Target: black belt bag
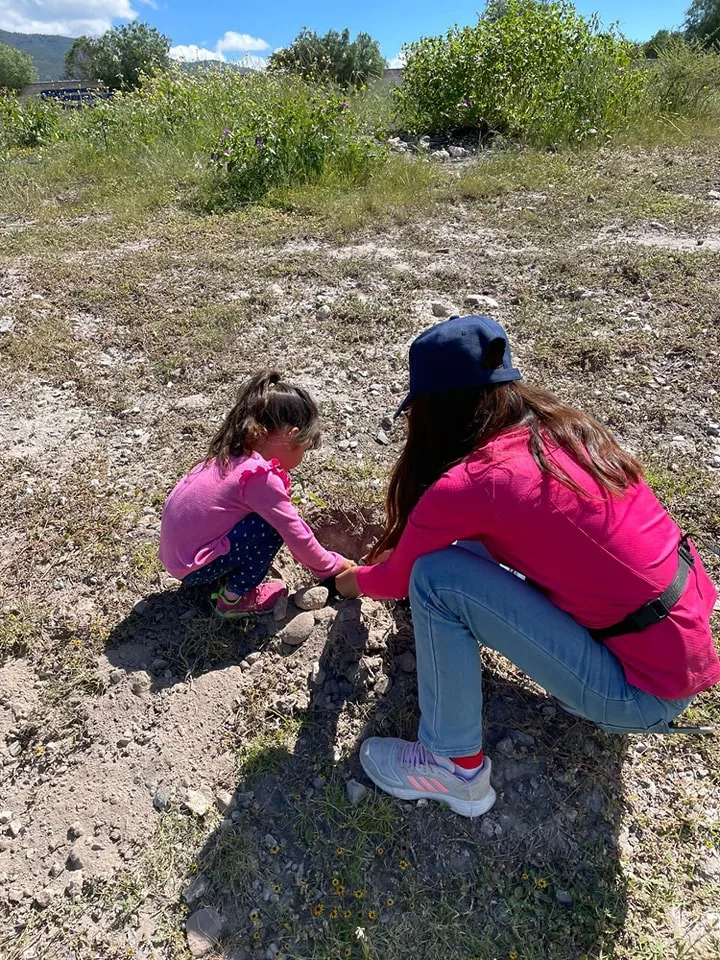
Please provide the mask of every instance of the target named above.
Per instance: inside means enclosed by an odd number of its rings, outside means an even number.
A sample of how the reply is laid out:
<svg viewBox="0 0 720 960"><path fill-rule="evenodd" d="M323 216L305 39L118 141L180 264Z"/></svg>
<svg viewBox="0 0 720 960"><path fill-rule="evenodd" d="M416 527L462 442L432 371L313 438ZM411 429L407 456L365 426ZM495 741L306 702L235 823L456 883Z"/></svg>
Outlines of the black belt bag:
<svg viewBox="0 0 720 960"><path fill-rule="evenodd" d="M666 619L685 590L690 569L695 563L689 547L688 535L684 535L678 546L678 569L669 587L656 599L648 602L619 622L606 628L588 630L592 637L599 642L618 636L642 631Z"/></svg>

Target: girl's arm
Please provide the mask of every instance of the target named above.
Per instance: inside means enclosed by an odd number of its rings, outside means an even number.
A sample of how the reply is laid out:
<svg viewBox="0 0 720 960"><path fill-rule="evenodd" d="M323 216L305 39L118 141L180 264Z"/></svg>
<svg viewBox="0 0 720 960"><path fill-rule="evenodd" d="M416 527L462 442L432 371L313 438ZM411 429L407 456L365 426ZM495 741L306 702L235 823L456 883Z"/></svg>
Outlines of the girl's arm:
<svg viewBox="0 0 720 960"><path fill-rule="evenodd" d="M291 501L281 478L272 473L258 473L250 476L244 481L242 492L243 502L255 513L259 515L278 531L294 558L305 566L320 580L336 575L347 564L343 557L322 547L309 527L302 519Z"/></svg>

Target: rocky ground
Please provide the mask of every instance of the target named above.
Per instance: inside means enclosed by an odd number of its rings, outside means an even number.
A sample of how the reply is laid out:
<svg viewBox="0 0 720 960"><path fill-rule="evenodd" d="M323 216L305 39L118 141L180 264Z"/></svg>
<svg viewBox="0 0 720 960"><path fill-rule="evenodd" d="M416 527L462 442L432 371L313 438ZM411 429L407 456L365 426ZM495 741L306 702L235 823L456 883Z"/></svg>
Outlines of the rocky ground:
<svg viewBox="0 0 720 960"><path fill-rule="evenodd" d="M455 311L490 313L508 326L524 373L600 417L646 462L648 479L684 526L695 533L717 582L720 568L713 546L720 536L719 148L704 143L684 149L610 150L579 157L495 156L444 164L424 210L387 210L377 223L348 230L330 218L277 210L204 220L171 208L136 218L96 207L88 196L49 198L31 212L10 204L0 220L0 459L2 467L0 550L0 763L0 954L9 959L219 956L239 960L339 957L445 960L716 957L720 948L720 828L717 737L612 738L571 717L498 655L486 654L485 723L498 801L491 813L472 823L432 805L398 803L373 791L357 763L357 745L371 733L413 736L417 718L412 626L407 606L304 595L274 616L227 624L212 618L206 592L182 589L158 567L156 546L161 506L168 489L201 454L240 381L259 365L274 364L312 390L324 414L325 446L298 471L294 494L326 545L358 558L377 535L385 476L403 438L389 417L405 387L407 345L426 325ZM686 714L688 724L720 721L717 694L707 693ZM294 590L312 583L283 553L276 568Z"/></svg>

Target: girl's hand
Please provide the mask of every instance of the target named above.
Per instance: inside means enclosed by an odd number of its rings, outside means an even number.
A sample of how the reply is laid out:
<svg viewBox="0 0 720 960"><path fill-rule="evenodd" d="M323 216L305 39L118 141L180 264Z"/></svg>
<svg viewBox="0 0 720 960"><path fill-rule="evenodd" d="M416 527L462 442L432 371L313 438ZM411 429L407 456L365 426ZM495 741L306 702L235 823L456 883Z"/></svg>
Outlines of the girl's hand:
<svg viewBox="0 0 720 960"><path fill-rule="evenodd" d="M343 560L343 564L336 576L338 576L343 573L349 570L355 569L357 566L356 562L346 558Z"/></svg>
<svg viewBox="0 0 720 960"><path fill-rule="evenodd" d="M358 586L356 573L357 567L354 565L344 570L336 576L335 583L337 591L343 596L347 598L356 598L360 596L360 591Z"/></svg>

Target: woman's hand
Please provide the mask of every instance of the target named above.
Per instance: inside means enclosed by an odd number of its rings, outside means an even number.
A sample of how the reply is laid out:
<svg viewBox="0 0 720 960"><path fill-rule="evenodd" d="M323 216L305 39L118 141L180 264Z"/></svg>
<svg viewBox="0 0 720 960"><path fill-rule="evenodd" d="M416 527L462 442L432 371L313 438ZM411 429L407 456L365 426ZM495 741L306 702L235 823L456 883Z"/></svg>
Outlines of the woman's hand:
<svg viewBox="0 0 720 960"><path fill-rule="evenodd" d="M362 558L364 563L369 563L376 564L383 563L389 559L392 553L392 549L387 549L375 558L371 560L370 559L371 554L369 553Z"/></svg>
<svg viewBox="0 0 720 960"><path fill-rule="evenodd" d="M353 566L345 569L335 576L335 584L337 591L343 596L347 598L356 598L360 596L360 591L357 581L357 568L355 564Z"/></svg>

